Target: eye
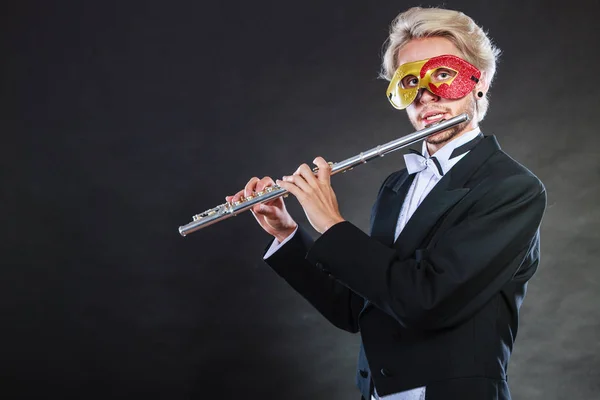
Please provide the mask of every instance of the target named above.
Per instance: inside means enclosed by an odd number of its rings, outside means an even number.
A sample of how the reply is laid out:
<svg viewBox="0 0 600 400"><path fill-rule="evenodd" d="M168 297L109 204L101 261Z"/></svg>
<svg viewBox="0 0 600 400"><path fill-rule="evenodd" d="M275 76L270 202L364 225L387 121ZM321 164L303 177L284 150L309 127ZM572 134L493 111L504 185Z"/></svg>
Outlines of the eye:
<svg viewBox="0 0 600 400"><path fill-rule="evenodd" d="M412 75L407 75L409 76L405 76L401 81L401 84L403 88L407 89L409 88L413 88L417 87L419 83L419 79L416 77Z"/></svg>
<svg viewBox="0 0 600 400"><path fill-rule="evenodd" d="M436 82L441 82L446 81L452 78L456 75L456 72L451 70L445 69L439 69L434 73L433 77Z"/></svg>

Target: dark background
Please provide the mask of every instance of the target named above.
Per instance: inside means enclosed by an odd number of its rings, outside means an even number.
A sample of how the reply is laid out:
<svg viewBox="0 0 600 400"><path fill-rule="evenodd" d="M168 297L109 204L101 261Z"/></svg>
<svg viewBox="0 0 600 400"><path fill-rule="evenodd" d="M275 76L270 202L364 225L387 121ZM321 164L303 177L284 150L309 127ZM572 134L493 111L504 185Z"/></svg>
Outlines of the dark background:
<svg viewBox="0 0 600 400"><path fill-rule="evenodd" d="M377 79L381 49L391 19L414 3L402 1L217 1L142 1L27 1L3 3L1 15L2 58L1 95L1 183L2 227L0 391L2 398L43 397L201 399L275 398L280 399L358 399L353 378L359 338L333 328L264 264L260 258L268 239L248 213L183 238L176 231L196 213L220 204L254 175L281 177L319 154L334 162L413 131L404 113L393 110L385 98L386 81ZM491 108L481 130L496 135L505 150L541 177L549 193L548 208L542 226L542 262L523 306L520 330L509 372L514 399L600 399L600 223L599 102L598 2L446 1L445 6L466 12L485 28L503 52L491 94ZM399 152L333 179L343 215L364 230L368 229L368 215L382 179L404 165ZM298 221L306 221L295 199L288 199L289 208Z"/></svg>

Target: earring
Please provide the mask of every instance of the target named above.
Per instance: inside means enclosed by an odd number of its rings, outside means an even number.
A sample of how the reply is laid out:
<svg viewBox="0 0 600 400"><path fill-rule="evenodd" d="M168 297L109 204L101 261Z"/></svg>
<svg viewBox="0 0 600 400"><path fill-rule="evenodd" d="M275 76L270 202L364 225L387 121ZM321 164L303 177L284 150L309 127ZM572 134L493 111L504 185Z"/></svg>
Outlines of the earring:
<svg viewBox="0 0 600 400"><path fill-rule="evenodd" d="M480 91L477 93L477 95L480 99L481 98L485 95Z"/></svg>

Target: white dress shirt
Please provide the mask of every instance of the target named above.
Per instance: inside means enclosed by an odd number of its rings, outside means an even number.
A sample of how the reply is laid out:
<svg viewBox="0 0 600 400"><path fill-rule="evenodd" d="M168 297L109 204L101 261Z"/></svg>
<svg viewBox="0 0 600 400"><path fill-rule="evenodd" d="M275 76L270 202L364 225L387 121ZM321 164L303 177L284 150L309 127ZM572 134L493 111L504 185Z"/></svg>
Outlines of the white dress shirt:
<svg viewBox="0 0 600 400"><path fill-rule="evenodd" d="M433 166L417 173L415 178L407 194L402 207L395 233L395 240L396 240L408 221L425 198L442 177L437 171L437 167ZM444 175L469 152L468 151L451 159L450 156L455 149L476 138L480 133L480 129L477 128L462 135L458 138L448 143L436 152L433 156L437 159ZM422 150L422 154L428 162L430 157L424 140Z"/></svg>
<svg viewBox="0 0 600 400"><path fill-rule="evenodd" d="M428 152L425 140L422 146L423 163L429 166L417 173L409 189L402 205L395 232L395 240L397 240L400 234L418 207L442 177L437 166L435 166ZM451 159L450 158L453 151L457 148L476 138L480 133L480 129L476 128L451 141L445 145L434 154L444 175L457 163L468 154L468 151ZM425 400L426 387L421 387L381 397L378 397L376 390L371 400ZM265 260L273 254L293 237L298 228L281 243L275 239L264 257Z"/></svg>

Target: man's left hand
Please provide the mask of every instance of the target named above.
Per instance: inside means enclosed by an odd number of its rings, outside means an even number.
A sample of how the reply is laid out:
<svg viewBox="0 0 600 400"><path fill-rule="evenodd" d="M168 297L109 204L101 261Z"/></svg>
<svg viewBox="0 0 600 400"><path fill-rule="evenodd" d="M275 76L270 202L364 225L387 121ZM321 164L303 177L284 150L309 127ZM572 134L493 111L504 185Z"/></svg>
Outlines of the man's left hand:
<svg viewBox="0 0 600 400"><path fill-rule="evenodd" d="M330 180L331 174L331 167L322 157L318 157L312 162L318 167L318 171L316 175L307 164L302 164L292 176L284 176L282 180L277 180L276 183L296 197L303 208L308 219L314 229L322 234L332 226L345 220L339 212L336 196L331 186Z"/></svg>

